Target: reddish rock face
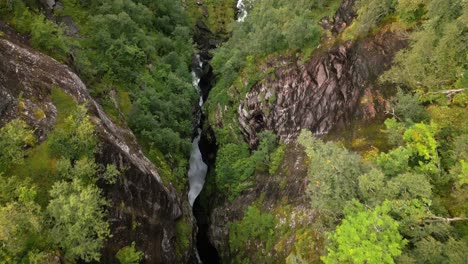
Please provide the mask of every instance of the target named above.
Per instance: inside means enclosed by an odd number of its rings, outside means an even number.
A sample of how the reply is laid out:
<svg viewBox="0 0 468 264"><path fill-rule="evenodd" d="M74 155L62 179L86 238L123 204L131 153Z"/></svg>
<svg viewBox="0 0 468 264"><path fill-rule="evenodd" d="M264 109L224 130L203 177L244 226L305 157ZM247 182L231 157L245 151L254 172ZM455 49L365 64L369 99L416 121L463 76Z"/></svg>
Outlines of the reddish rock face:
<svg viewBox="0 0 468 264"><path fill-rule="evenodd" d="M405 42L394 33L386 32L354 42L349 42L335 46L327 50L318 50L312 58L304 64L294 58L283 58L279 61L273 62L265 68L276 66L276 70L260 83L254 86L238 108L239 120L245 135L251 145L255 145L257 141L257 134L263 130L274 130L284 142L289 142L297 137L302 129L308 129L319 135L326 133L338 126L342 126L351 120L358 111L360 101L365 91L378 76L389 68L395 53L405 46Z"/></svg>

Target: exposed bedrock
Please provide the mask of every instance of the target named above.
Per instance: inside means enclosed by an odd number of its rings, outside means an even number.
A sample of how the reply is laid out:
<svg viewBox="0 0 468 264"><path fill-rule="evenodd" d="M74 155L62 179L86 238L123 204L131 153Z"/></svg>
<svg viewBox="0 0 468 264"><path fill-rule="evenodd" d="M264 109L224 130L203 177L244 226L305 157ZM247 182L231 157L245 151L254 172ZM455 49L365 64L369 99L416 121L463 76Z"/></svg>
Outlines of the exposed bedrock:
<svg viewBox="0 0 468 264"><path fill-rule="evenodd" d="M354 42L350 41L336 45L326 50L318 50L311 59L304 63L290 57L284 57L266 64L265 70L274 66L274 71L252 88L238 108L239 122L250 144L255 145L258 139L256 134L267 129L275 131L284 142L289 142L297 137L302 129L309 129L316 134L323 134L338 126L343 126L348 122L358 113L360 100L365 93L378 93L377 89L371 87L378 76L390 67L393 58L396 52L405 46L406 42L395 33L385 32Z"/></svg>

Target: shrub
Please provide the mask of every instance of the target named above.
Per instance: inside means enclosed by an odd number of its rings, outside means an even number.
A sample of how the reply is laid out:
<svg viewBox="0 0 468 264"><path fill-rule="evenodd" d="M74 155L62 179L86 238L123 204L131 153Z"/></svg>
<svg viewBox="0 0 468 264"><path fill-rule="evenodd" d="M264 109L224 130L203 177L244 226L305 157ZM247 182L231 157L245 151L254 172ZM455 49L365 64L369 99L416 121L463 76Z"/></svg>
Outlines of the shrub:
<svg viewBox="0 0 468 264"><path fill-rule="evenodd" d="M132 242L132 244L121 249L117 252L116 257L119 261L122 264L139 264L143 258L144 253L135 249L135 242Z"/></svg>
<svg viewBox="0 0 468 264"><path fill-rule="evenodd" d="M5 171L12 165L22 164L24 160L25 151L24 150L25 146L32 146L36 143L36 139L32 131L28 129L27 124L23 121L19 119L15 119L4 126L5 127L0 128L0 171Z"/></svg>

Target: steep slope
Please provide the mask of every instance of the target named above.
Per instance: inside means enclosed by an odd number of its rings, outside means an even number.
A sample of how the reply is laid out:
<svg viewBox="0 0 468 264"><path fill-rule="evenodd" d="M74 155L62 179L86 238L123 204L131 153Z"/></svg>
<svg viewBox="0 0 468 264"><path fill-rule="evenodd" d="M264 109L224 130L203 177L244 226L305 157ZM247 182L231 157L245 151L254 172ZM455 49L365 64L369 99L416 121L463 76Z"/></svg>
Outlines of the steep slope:
<svg viewBox="0 0 468 264"><path fill-rule="evenodd" d="M102 186L107 197L111 202L109 209L109 215L113 237L107 242L102 259L103 263L115 263L114 255L119 249L136 241L139 249L145 251L145 258L148 263L174 263L178 261L186 262L192 252L187 248L176 257L176 221L184 215L191 220L191 213L184 198L179 198L171 185L167 186L163 184L155 167L143 154L132 132L127 128L119 126L112 122L102 109L90 96L86 87L77 75L68 67L47 56L30 49L9 27L1 26L5 35L0 40L0 126L15 118L21 117L33 128L40 142L44 141L54 125L57 114L57 107L51 99L52 89L58 89L73 97L76 103L86 105L96 126L100 141L100 147L95 159L102 164L115 164L123 173L115 185ZM38 112L44 113L38 116Z"/></svg>
<svg viewBox="0 0 468 264"><path fill-rule="evenodd" d="M216 112L210 113L215 129L225 129L228 125L231 132L239 129L253 151L259 146L260 134L266 131L273 131L285 145L284 157L273 175L267 171L257 170L248 181L251 185L233 200L228 202L219 195L218 204L212 209L209 236L225 263L237 263L262 261L266 259L272 263L294 262L296 255L307 254L307 261L318 262L323 248L324 238L322 233L311 230L310 226L316 222L317 213L310 205L310 196L306 190L309 183L307 175L308 160L302 147L295 141L302 129L308 129L318 136L339 129L349 129L352 122L356 120L369 120L382 117L388 106L389 93L376 84L375 80L385 71L389 69L396 52L407 46L407 42L402 36L388 30L384 29L370 36L351 41L340 40L340 35L356 16L354 9L354 1L343 1L333 18L325 17L319 23L326 30L330 31L329 37L322 39L324 45L315 51L309 59L299 58L288 55L272 56L261 66L259 76L265 76L254 83L238 105L218 106ZM249 227L249 223L265 231L252 230L256 235L249 236L249 243L241 245L242 250L233 248L242 229ZM237 110L232 122L226 110L229 106ZM248 87L251 83L248 75L241 80L240 86ZM255 237L262 232L269 233L268 238ZM276 226L268 221L271 218L277 219ZM258 208L262 213L258 214L254 213ZM238 86L236 91L245 89ZM309 245L301 244L306 240ZM257 219L257 223L248 222ZM238 124L234 129L231 124Z"/></svg>

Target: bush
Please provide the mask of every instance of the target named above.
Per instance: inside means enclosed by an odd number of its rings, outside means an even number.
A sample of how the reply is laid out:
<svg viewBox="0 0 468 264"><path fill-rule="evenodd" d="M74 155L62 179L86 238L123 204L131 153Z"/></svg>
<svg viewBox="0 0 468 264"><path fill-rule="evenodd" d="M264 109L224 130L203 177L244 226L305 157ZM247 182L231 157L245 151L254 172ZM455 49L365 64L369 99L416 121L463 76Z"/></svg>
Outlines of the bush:
<svg viewBox="0 0 468 264"><path fill-rule="evenodd" d="M271 152L270 158L269 169L269 173L270 175L274 175L276 173L280 166L283 161L285 153L285 145L280 145L272 154Z"/></svg>
<svg viewBox="0 0 468 264"><path fill-rule="evenodd" d="M219 149L216 161L216 184L219 191L225 194L232 199L245 189L246 185L245 181L254 173L255 167L255 163L250 158L249 148L247 144L228 144Z"/></svg>
<svg viewBox="0 0 468 264"><path fill-rule="evenodd" d="M28 129L27 124L23 121L19 119L15 119L4 126L5 127L0 128L0 171L6 171L10 166L15 165L22 164L24 161L24 157L25 153L24 148L27 146L32 146L36 143L36 139L32 131Z"/></svg>
<svg viewBox="0 0 468 264"><path fill-rule="evenodd" d="M328 255L321 258L326 264L337 263L394 263L394 258L402 254L403 249L407 242L400 234L398 230L399 223L390 217L391 205L389 202L385 202L371 211L355 201L355 208L348 208L345 218L335 231L329 235L330 242L327 247Z"/></svg>
<svg viewBox="0 0 468 264"><path fill-rule="evenodd" d="M75 113L69 116L64 120L63 124L59 124L50 136L50 147L52 154L58 157L64 157L68 159L77 160L83 157L93 158L95 152L97 147L97 138L95 134L95 127L91 122L87 114L84 106L81 106Z"/></svg>
<svg viewBox="0 0 468 264"><path fill-rule="evenodd" d="M261 244L263 248L265 248L268 253L272 246L271 240L274 236L275 221L276 221L275 217L271 214L267 213L263 213L257 208L253 206L249 206L242 220L241 221L232 223L229 228L229 243L231 252L243 255L243 250L248 243L256 243Z"/></svg>
<svg viewBox="0 0 468 264"><path fill-rule="evenodd" d="M132 242L132 244L121 249L117 252L116 257L119 260L120 264L139 264L143 258L144 254L140 251L135 250L135 242Z"/></svg>
<svg viewBox="0 0 468 264"><path fill-rule="evenodd" d="M392 106L395 112L395 115L402 121L404 121L409 124L417 123L427 121L429 118L429 116L425 109L421 104L419 100L417 95L406 94L399 90L396 96L392 101Z"/></svg>
<svg viewBox="0 0 468 264"><path fill-rule="evenodd" d="M99 261L101 254L101 249L104 245L104 241L110 236L109 223L104 220L105 214L103 207L108 204L106 200L101 197L101 192L99 188L93 184L89 185L83 184L79 179L75 179L71 182L60 181L54 184L50 192L51 199L47 207L47 212L51 219L52 223L51 234L54 241L63 251L67 260L73 262L79 259L89 262L92 261Z"/></svg>
<svg viewBox="0 0 468 264"><path fill-rule="evenodd" d="M42 15L36 15L33 19L30 30L31 36L31 42L32 46L46 53L63 61L67 58L66 57L70 50L68 43L65 36L63 28L52 22L48 20Z"/></svg>
<svg viewBox="0 0 468 264"><path fill-rule="evenodd" d="M325 143L319 140L315 139L310 131L303 131L300 135L298 141L305 149L309 162L308 174L309 180L308 191L311 197L311 202L313 207L320 210L321 214L336 217L340 216L347 202L358 197L358 177L368 171L368 169L357 154L351 153L345 149L330 142Z"/></svg>

